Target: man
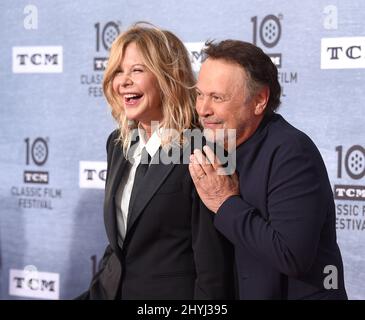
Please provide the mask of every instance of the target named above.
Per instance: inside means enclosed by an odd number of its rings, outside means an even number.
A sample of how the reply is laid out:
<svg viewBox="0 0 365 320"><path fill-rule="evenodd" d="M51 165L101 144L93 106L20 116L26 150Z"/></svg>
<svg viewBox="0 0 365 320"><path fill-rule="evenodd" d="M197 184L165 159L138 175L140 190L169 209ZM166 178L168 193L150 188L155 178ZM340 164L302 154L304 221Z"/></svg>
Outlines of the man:
<svg viewBox="0 0 365 320"><path fill-rule="evenodd" d="M221 165L209 147L203 147L205 155L197 149L191 157L189 170L201 198L207 207L216 213L215 227L234 244L240 299L347 299L344 283L342 258L336 240L334 201L326 169L318 150L309 137L286 122L282 117L274 112L280 104L280 86L277 79L277 70L270 58L254 45L240 41L226 40L217 44L209 42L205 51L206 59L202 65L197 84L197 99L196 108L204 128L214 132L220 129L236 129L236 146L237 174L230 176L220 174Z"/></svg>

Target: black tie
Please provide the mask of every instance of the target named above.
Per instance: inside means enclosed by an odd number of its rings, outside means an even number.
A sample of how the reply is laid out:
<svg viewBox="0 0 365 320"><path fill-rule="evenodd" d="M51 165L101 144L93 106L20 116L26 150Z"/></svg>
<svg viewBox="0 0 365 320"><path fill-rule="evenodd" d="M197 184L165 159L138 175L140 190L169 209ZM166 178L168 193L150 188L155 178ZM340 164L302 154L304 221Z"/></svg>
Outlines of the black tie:
<svg viewBox="0 0 365 320"><path fill-rule="evenodd" d="M143 179L148 169L151 158L147 151L145 147L142 149L141 156L141 161L139 165L137 167L136 171L133 185L129 204L129 215L131 211L131 209L136 199L141 187ZM130 217L128 217L128 220L130 220Z"/></svg>

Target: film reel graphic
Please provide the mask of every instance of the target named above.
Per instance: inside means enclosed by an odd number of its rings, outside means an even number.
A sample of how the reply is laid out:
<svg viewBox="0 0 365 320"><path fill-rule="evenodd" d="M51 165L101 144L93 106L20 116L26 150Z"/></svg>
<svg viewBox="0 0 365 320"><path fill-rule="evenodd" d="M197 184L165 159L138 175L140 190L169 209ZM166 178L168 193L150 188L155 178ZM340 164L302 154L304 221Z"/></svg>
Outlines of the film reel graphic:
<svg viewBox="0 0 365 320"><path fill-rule="evenodd" d="M31 153L32 159L35 164L39 166L43 165L47 160L48 156L48 149L47 142L42 138L37 138L33 143L31 149Z"/></svg>
<svg viewBox="0 0 365 320"><path fill-rule="evenodd" d="M35 165L40 166L44 165L46 162L48 158L49 151L48 147L48 143L46 139L39 137L38 137L31 143L31 138L26 138L24 141L26 145L26 165L30 165L30 159L32 160Z"/></svg>
<svg viewBox="0 0 365 320"><path fill-rule="evenodd" d="M116 39L120 32L119 25L118 23L113 21L109 21L104 25L99 22L98 22L94 24L96 35L96 51L99 52L100 50L104 50L109 51L114 40Z"/></svg>
<svg viewBox="0 0 365 320"><path fill-rule="evenodd" d="M345 158L345 165L346 171L349 176L354 179L361 179L365 174L365 150L362 146L358 145L353 145L347 152Z"/></svg>
<svg viewBox="0 0 365 320"><path fill-rule="evenodd" d="M271 15L267 15L262 21L260 25L259 31L260 37L261 42L263 43L265 47L270 48L274 47L279 41L281 36L281 24L277 16Z"/></svg>
<svg viewBox="0 0 365 320"><path fill-rule="evenodd" d="M119 29L118 25L114 22L110 21L103 28L101 37L102 39L102 43L105 49L108 50L110 49L113 42L119 34Z"/></svg>

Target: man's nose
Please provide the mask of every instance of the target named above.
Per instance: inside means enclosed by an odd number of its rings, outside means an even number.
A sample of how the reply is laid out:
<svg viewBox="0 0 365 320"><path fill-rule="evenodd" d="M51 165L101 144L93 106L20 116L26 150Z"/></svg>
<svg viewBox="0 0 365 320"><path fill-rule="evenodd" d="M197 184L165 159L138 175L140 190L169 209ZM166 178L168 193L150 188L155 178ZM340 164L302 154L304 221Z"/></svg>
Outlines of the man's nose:
<svg viewBox="0 0 365 320"><path fill-rule="evenodd" d="M210 101L209 97L198 97L198 98L196 102L196 109L200 117L206 117L212 115L212 109L210 105Z"/></svg>

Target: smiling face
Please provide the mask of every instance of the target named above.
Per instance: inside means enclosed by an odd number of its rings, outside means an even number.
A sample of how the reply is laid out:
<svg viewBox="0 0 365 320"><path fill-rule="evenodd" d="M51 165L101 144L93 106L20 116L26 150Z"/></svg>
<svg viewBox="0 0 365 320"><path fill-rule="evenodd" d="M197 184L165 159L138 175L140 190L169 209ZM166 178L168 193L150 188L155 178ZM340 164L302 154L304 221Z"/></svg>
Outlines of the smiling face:
<svg viewBox="0 0 365 320"><path fill-rule="evenodd" d="M152 121L162 121L161 91L159 87L157 79L153 73L147 68L141 53L136 44L133 42L126 47L122 60L113 80L113 89L122 100L122 102L126 116L130 120L140 121L139 122L148 132Z"/></svg>
<svg viewBox="0 0 365 320"><path fill-rule="evenodd" d="M237 64L226 61L222 59L214 59L208 58L202 65L199 75L197 85L197 95L196 108L202 124L205 129L209 129L215 132L219 129L236 129L236 144L237 146L248 139L254 133L262 119L266 103L262 104L267 97L262 96L262 92L251 97L247 89L247 77L243 68ZM207 139L212 140L213 135L208 135Z"/></svg>

